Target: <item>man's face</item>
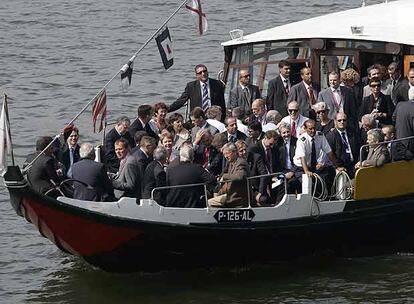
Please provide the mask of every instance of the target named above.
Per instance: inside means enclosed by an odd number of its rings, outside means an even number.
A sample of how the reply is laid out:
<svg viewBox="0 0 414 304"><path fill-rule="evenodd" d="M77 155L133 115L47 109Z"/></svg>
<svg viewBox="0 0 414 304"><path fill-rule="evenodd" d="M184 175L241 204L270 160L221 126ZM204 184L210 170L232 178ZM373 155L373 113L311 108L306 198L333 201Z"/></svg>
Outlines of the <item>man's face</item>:
<svg viewBox="0 0 414 304"><path fill-rule="evenodd" d="M196 118L192 116L191 115L191 120L193 125L198 127L202 127L204 125L204 121L202 117Z"/></svg>
<svg viewBox="0 0 414 304"><path fill-rule="evenodd" d="M195 72L197 80L201 81L202 82L207 82L208 78L208 71L206 67L202 66L200 67L198 67Z"/></svg>
<svg viewBox="0 0 414 304"><path fill-rule="evenodd" d="M270 138L264 137L263 142L263 143L266 148L270 148L276 143L276 139L272 137Z"/></svg>
<svg viewBox="0 0 414 304"><path fill-rule="evenodd" d="M143 148L145 149L145 151L148 155L152 155L155 149L156 149L156 145L152 144L148 144L150 143L146 144Z"/></svg>
<svg viewBox="0 0 414 304"><path fill-rule="evenodd" d="M374 68L374 69L371 70L369 76L370 79L376 77L380 79L382 78L382 76L379 69Z"/></svg>
<svg viewBox="0 0 414 304"><path fill-rule="evenodd" d="M286 128L282 128L280 132L281 132L281 135L283 139L284 140L286 141L287 140L291 137L291 133L290 129Z"/></svg>
<svg viewBox="0 0 414 304"><path fill-rule="evenodd" d="M396 71L396 68L392 67L393 68L389 68L387 71L391 80L396 80L398 79L400 75L398 71Z"/></svg>
<svg viewBox="0 0 414 304"><path fill-rule="evenodd" d="M251 138L255 139L259 137L261 133L259 130L254 130L250 128L248 128L248 136Z"/></svg>
<svg viewBox="0 0 414 304"><path fill-rule="evenodd" d="M146 124L151 120L152 116L153 115L147 115L139 119L143 120L141 121Z"/></svg>
<svg viewBox="0 0 414 304"><path fill-rule="evenodd" d="M124 159L127 155L127 150L124 145L123 143L117 143L119 144L115 144L115 152L118 159Z"/></svg>
<svg viewBox="0 0 414 304"><path fill-rule="evenodd" d="M210 147L213 139L213 136L210 134L209 133L205 133L202 138L201 142L205 145L203 146Z"/></svg>
<svg viewBox="0 0 414 304"><path fill-rule="evenodd" d="M239 76L240 85L241 83L243 86L247 86L250 82L250 75L248 71L246 70L241 70Z"/></svg>
<svg viewBox="0 0 414 304"><path fill-rule="evenodd" d="M124 134L128 131L130 124L126 122L124 122L119 125L118 126L118 131L120 134Z"/></svg>
<svg viewBox="0 0 414 304"><path fill-rule="evenodd" d="M289 115L292 120L296 120L299 114L299 105L296 103L290 103L288 106L288 111Z"/></svg>
<svg viewBox="0 0 414 304"><path fill-rule="evenodd" d="M231 134L235 134L237 130L237 122L235 118L229 118L228 121L228 125L226 127L228 133Z"/></svg>
<svg viewBox="0 0 414 304"><path fill-rule="evenodd" d="M302 80L307 84L311 84L312 80L312 76L311 71L308 67L307 69L305 69L303 74L301 76Z"/></svg>
<svg viewBox="0 0 414 304"><path fill-rule="evenodd" d="M307 134L311 137L314 137L316 133L315 122L311 121L313 122L307 122L305 126L305 130Z"/></svg>
<svg viewBox="0 0 414 304"><path fill-rule="evenodd" d="M345 130L347 126L347 119L346 114L342 113L338 113L336 116L335 123L337 129L341 130Z"/></svg>
<svg viewBox="0 0 414 304"><path fill-rule="evenodd" d="M408 79L410 84L413 85L414 85L414 71L410 71L408 74Z"/></svg>
<svg viewBox="0 0 414 304"><path fill-rule="evenodd" d="M339 87L339 82L338 75L329 75L329 83L330 87L335 88L335 89Z"/></svg>
<svg viewBox="0 0 414 304"><path fill-rule="evenodd" d="M256 101L252 103L252 110L253 114L257 117L261 117L264 113L264 107L260 102L256 102Z"/></svg>
<svg viewBox="0 0 414 304"><path fill-rule="evenodd" d="M77 132L76 131L72 131L69 137L68 138L68 142L71 146L75 146L77 144L79 136Z"/></svg>
<svg viewBox="0 0 414 304"><path fill-rule="evenodd" d="M390 141L394 139L395 135L388 127L384 127L383 129L382 127L382 132L384 135L384 141Z"/></svg>
<svg viewBox="0 0 414 304"><path fill-rule="evenodd" d="M228 149L225 149L223 152L223 154L225 158L228 162L233 162L237 159L238 155L238 153L236 152L234 152Z"/></svg>
<svg viewBox="0 0 414 304"><path fill-rule="evenodd" d="M284 78L288 78L290 76L291 68L290 66L284 66L281 68L279 68L279 72L281 76L282 75Z"/></svg>

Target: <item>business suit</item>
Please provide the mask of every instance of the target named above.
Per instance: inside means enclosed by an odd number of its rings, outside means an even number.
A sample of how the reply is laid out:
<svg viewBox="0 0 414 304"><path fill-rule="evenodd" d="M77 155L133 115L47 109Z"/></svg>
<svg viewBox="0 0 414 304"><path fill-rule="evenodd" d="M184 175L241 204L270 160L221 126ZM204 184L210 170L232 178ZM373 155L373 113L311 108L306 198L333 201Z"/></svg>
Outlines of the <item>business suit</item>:
<svg viewBox="0 0 414 304"><path fill-rule="evenodd" d="M376 147L370 147L369 150L367 159L363 162L363 166L369 166L380 167L384 165L386 163L390 162L390 157L389 152L386 146L380 145Z"/></svg>
<svg viewBox="0 0 414 304"><path fill-rule="evenodd" d="M238 130L237 130L235 134L236 138L234 142L238 140L243 140L244 142L247 138L247 136L243 133ZM224 132L219 135L223 137L225 143L227 143L229 139L229 135L227 131Z"/></svg>
<svg viewBox="0 0 414 304"><path fill-rule="evenodd" d="M299 113L306 117L308 117L314 119L316 118L316 114L314 110L312 109L310 104L308 92L305 85L303 81L293 86L292 87L290 91L288 96L287 103L288 103L293 100L297 101L299 104ZM312 84L314 99L316 103L318 92L318 90L316 85Z"/></svg>
<svg viewBox="0 0 414 304"><path fill-rule="evenodd" d="M119 167L119 161L115 153L115 146L114 148L115 141L121 138L125 138L127 140L131 147L135 147L135 143L134 138L130 136L129 131L124 134L119 134L117 130L114 128L109 131L105 137L105 158L108 170L109 171L115 173L118 171Z"/></svg>
<svg viewBox="0 0 414 304"><path fill-rule="evenodd" d="M264 138L265 134L264 132L261 132L258 138L247 137L245 141L248 147L249 146L250 146L257 143L258 142L259 142Z"/></svg>
<svg viewBox="0 0 414 304"><path fill-rule="evenodd" d="M55 165L55 160L54 158L43 153L41 153L41 156L35 161L31 167L27 172L27 178L29 183L34 190L38 192L43 194L54 187L51 181L57 184L59 184L61 180L57 175ZM28 156L23 167L24 168L41 152L35 152Z"/></svg>
<svg viewBox="0 0 414 304"><path fill-rule="evenodd" d="M131 154L137 161L141 166L143 171L145 171L148 165L153 159L153 157L151 156L147 156L140 148L135 151L135 152Z"/></svg>
<svg viewBox="0 0 414 304"><path fill-rule="evenodd" d="M143 191L142 198L151 198L151 193L154 188L166 186L167 182L166 181L166 173L163 167L159 161L153 160L147 167L143 179ZM163 205L165 204L166 190L154 191L154 199L158 204Z"/></svg>
<svg viewBox="0 0 414 304"><path fill-rule="evenodd" d="M134 139L136 131L143 131L147 132L148 136L150 136L154 138L158 141L159 139L158 135L152 130L149 123L148 122L145 126L145 128L139 118L136 118L132 124L130 126L128 131L132 139L133 137ZM134 142L132 146L131 144L131 147L134 147L136 143Z"/></svg>
<svg viewBox="0 0 414 304"><path fill-rule="evenodd" d="M414 135L414 101L408 101L404 102L401 102L397 104L395 112L396 120L395 126L396 128L396 135L397 139L412 136ZM410 151L414 154L414 139L402 141L403 145Z"/></svg>
<svg viewBox="0 0 414 304"><path fill-rule="evenodd" d="M143 175L143 171L142 166L137 160L134 156L130 155L127 158L125 163L123 167L116 177L112 180L112 184L113 188L124 192L122 196L126 197L141 198L141 183Z"/></svg>
<svg viewBox="0 0 414 304"><path fill-rule="evenodd" d="M277 110L283 117L288 115L287 106L288 93L285 88L283 81L280 75L275 78L270 80L268 84L266 103L268 110ZM289 86L290 88L290 83Z"/></svg>
<svg viewBox="0 0 414 304"><path fill-rule="evenodd" d="M246 85L247 91L245 94L244 90L240 84L237 85L237 86L230 91L229 99L229 103L228 107L232 109L237 107L241 107L244 108L246 114L251 112L251 105L254 100L257 99L261 98L261 94L259 88L254 85L250 84Z"/></svg>
<svg viewBox="0 0 414 304"><path fill-rule="evenodd" d="M296 173L296 168L294 164L293 159L295 154L297 139L296 137L291 136L287 144L284 139L280 137L277 144L277 150L279 158L278 161L278 166L277 171L285 173L292 172ZM301 192L301 183L295 173L291 178L287 180L287 186L288 194L293 194L297 192ZM285 193L284 184L281 184L276 190L278 201L282 198ZM291 168L288 167L287 158L288 157L291 164ZM287 149L286 147L288 143L289 149L289 155L287 155Z"/></svg>
<svg viewBox="0 0 414 304"><path fill-rule="evenodd" d="M356 134L350 130L346 131L347 140L350 147L353 160L352 162L346 160L346 149L343 142L342 137L338 129L334 129L326 134L326 138L336 158L337 164L338 166L346 168L349 175L353 178L354 174L354 165L359 159L360 141Z"/></svg>
<svg viewBox="0 0 414 304"><path fill-rule="evenodd" d="M78 180L92 187L91 189L79 183L75 183L74 197L75 199L93 201L101 201L114 200L114 196L113 189L112 185L107 175L105 166L101 163L96 162L90 159L83 159L73 165L72 170L73 179Z"/></svg>
<svg viewBox="0 0 414 304"><path fill-rule="evenodd" d="M394 97L393 102L395 105L402 101L409 101L408 92L410 88L410 87L409 83L407 79L401 79L403 80L399 81L396 87L394 87Z"/></svg>
<svg viewBox="0 0 414 304"><path fill-rule="evenodd" d="M273 146L270 150L271 164L267 163L265 150L263 146L262 141L260 141L255 144L249 146L248 151L250 153L254 153L259 154L262 158L266 167L270 174L271 173L275 173L278 171L279 161L279 157L278 152L276 146Z"/></svg>
<svg viewBox="0 0 414 304"><path fill-rule="evenodd" d="M217 133L219 133L219 130L213 126L206 122L203 127L194 126L191 130L191 137L193 141L195 140L197 132L201 129L205 129L209 131L212 136L213 134L213 136Z"/></svg>
<svg viewBox="0 0 414 304"><path fill-rule="evenodd" d="M384 95L390 95L392 100L395 106L396 102L396 96L395 94L398 89L406 82L408 81L401 76L396 80L394 80L390 78L385 81L384 80L384 85L387 89L387 93Z"/></svg>
<svg viewBox="0 0 414 304"><path fill-rule="evenodd" d="M354 93L350 88L343 86L339 86L338 89L340 90L341 102L343 106L343 111L347 116L348 121L348 125L352 127L355 131L357 129L358 117L358 108ZM329 119L334 120L336 115L340 110L337 105L331 87L321 91L318 96L318 102L325 102L330 110L328 114Z"/></svg>
<svg viewBox="0 0 414 304"><path fill-rule="evenodd" d="M260 154L254 153L248 153L247 157L247 161L249 165L249 177L259 176L268 174L263 160ZM262 195L267 195L267 187L270 183L269 178L262 177L258 178L250 179L250 185L254 195L253 198L258 192Z"/></svg>
<svg viewBox="0 0 414 304"><path fill-rule="evenodd" d="M65 143L65 144L59 152L58 155L58 159L64 166L65 170L65 174L66 176L70 167L70 149L67 143ZM77 144L74 149L73 154L73 163L75 163L80 160L80 153L79 155L80 146Z"/></svg>
<svg viewBox="0 0 414 304"><path fill-rule="evenodd" d="M194 152L194 163L199 164L209 171L211 173L216 176L220 174L222 170L222 165L221 167L222 162L220 161L221 159L218 155L220 154L218 150L214 147L212 146L206 147L205 145L201 144L200 144ZM205 158L205 152L208 148L208 155L207 166L203 166L205 161L204 156Z"/></svg>
<svg viewBox="0 0 414 304"><path fill-rule="evenodd" d="M184 91L180 97L168 107L168 112L172 112L177 110L183 106L190 99L190 111L197 107L202 107L202 98L200 82L199 80L197 80L187 83ZM224 96L224 88L223 84L219 81L214 79L208 78L208 81L210 89L210 95L211 105L216 105L222 107L222 113L226 113L226 110Z"/></svg>
<svg viewBox="0 0 414 304"><path fill-rule="evenodd" d="M374 101L373 94L363 98L360 109L360 115L359 113L360 119L363 115L371 113L375 109L382 113L387 113L387 117L378 117L377 119L380 124L387 125L392 123L392 116L394 112L394 105L389 95L384 95L383 93L379 93L378 101L374 109Z"/></svg>
<svg viewBox="0 0 414 304"><path fill-rule="evenodd" d="M168 169L167 172L167 185L171 186L193 184L203 183L206 184L212 184L216 182L216 180L214 176L203 168L200 165L186 162L182 162L177 165ZM193 187L178 188L170 189L168 192L165 206L168 207L197 208L202 208L206 207L204 192L204 186L195 186Z"/></svg>

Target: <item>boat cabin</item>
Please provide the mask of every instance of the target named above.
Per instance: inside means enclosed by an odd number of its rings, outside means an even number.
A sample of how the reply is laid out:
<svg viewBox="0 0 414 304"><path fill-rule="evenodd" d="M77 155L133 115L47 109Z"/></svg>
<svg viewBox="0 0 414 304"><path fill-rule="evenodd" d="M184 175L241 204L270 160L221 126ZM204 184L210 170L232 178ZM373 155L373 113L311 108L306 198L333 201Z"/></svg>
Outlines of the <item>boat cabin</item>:
<svg viewBox="0 0 414 304"><path fill-rule="evenodd" d="M225 55L223 81L227 84L226 89L227 93L238 84L238 74L241 69L248 69L251 76L251 82L259 87L263 96L267 96L268 81L275 77L279 74L278 63L282 60L289 60L292 64L291 75L293 83L300 81L300 68L307 66L312 69L312 80L323 89L328 87L328 74L333 71L340 72L350 67L356 69L360 74L361 78L367 75L366 69L377 62L385 66L394 61L400 64L404 76L410 68L414 66L414 31L411 25L411 13L414 9L414 2L409 0L401 0L382 4L372 5L317 17L272 28L244 36L241 30L231 31L239 36L231 41L223 43Z"/></svg>

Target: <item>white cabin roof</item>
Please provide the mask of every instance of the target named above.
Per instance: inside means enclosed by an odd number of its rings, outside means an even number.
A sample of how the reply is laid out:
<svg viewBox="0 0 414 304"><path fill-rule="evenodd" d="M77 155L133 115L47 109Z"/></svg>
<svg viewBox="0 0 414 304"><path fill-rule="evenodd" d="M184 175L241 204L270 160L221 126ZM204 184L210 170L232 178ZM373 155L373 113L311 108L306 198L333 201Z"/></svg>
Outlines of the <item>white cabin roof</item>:
<svg viewBox="0 0 414 304"><path fill-rule="evenodd" d="M247 44L270 41L276 41L302 39L317 38L328 38L391 42L399 44L414 45L414 27L412 24L412 15L414 11L414 0L400 0L391 2L372 5L325 15L272 28L244 36L242 41L236 39L222 43L223 46ZM354 35L351 31L351 26L364 26L363 35Z"/></svg>

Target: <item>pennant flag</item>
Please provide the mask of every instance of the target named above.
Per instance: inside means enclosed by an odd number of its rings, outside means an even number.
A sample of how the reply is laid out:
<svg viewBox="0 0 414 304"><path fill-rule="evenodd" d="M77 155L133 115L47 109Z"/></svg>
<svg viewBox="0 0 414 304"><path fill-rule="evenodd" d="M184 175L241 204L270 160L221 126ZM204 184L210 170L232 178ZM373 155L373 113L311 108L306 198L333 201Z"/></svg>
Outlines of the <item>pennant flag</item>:
<svg viewBox="0 0 414 304"><path fill-rule="evenodd" d="M133 69L133 65L135 58L135 56L133 56L128 62L128 63L124 65L121 69L121 86L123 90L127 90L131 83Z"/></svg>
<svg viewBox="0 0 414 304"><path fill-rule="evenodd" d="M191 5L186 5L185 7L189 10L192 15L196 17L197 22L199 31L199 35L203 35L207 30L208 29L208 25L205 13L203 12L201 4L201 0L192 0L192 1Z"/></svg>
<svg viewBox="0 0 414 304"><path fill-rule="evenodd" d="M103 90L98 97L97 95L92 108L92 116L94 131L95 134L96 132L96 124L99 115L101 116L100 121L100 123L98 133L102 131L104 126L104 121L106 125L106 121L107 112L106 97L106 91L104 88Z"/></svg>
<svg viewBox="0 0 414 304"><path fill-rule="evenodd" d="M170 68L173 64L173 52L172 43L168 27L166 27L156 38L157 45L163 62L164 67L166 70Z"/></svg>
<svg viewBox="0 0 414 304"><path fill-rule="evenodd" d="M8 111L7 102L7 95L5 95L1 113L0 118L0 171L3 172L7 167L7 154L11 154L12 152L12 145L10 131L10 127Z"/></svg>

